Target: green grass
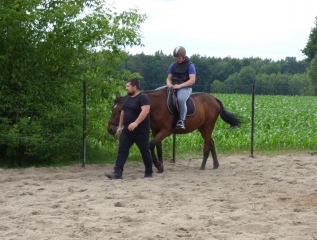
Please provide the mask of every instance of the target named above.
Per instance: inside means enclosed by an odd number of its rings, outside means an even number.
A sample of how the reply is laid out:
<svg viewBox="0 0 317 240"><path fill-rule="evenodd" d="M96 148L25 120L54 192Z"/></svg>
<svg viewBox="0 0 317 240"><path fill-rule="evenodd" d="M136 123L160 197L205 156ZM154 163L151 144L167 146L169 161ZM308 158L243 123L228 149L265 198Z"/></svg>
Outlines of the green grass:
<svg viewBox="0 0 317 240"><path fill-rule="evenodd" d="M309 96L260 96L255 96L254 138L254 153L273 153L295 151L302 151L313 152L317 150L317 97ZM219 118L218 119L213 133L217 154L226 155L236 153L250 154L251 142L251 119L252 99L252 95L230 94L213 94L223 102L225 109L239 116L244 122L240 128L229 129L229 125ZM177 135L176 150L176 156L181 156L202 157L203 140L198 131L183 135ZM109 159L102 158L102 162L114 162L116 155L116 145L115 141L106 146L104 150L107 154ZM173 137L170 136L163 141L163 158L169 158L172 156L172 151ZM140 160L141 158L136 146L133 146L130 151L129 160Z"/></svg>

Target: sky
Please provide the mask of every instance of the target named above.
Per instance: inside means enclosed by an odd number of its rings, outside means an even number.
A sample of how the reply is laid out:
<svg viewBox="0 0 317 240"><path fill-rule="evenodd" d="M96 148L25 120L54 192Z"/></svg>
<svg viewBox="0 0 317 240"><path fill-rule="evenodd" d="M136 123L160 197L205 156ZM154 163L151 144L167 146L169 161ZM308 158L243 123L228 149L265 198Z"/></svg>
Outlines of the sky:
<svg viewBox="0 0 317 240"><path fill-rule="evenodd" d="M297 61L305 58L301 51L306 46L311 29L315 27L315 18L317 14L317 0L190 0L113 0L113 5L118 12L135 8L146 14L147 18L141 27L143 47L125 48L129 53L134 54L143 53L151 56L157 51L162 51L167 55L171 54L176 46L184 46L189 57L194 54L202 56L222 58L228 57L239 58L259 57L265 59L279 60L288 57L296 57Z"/></svg>

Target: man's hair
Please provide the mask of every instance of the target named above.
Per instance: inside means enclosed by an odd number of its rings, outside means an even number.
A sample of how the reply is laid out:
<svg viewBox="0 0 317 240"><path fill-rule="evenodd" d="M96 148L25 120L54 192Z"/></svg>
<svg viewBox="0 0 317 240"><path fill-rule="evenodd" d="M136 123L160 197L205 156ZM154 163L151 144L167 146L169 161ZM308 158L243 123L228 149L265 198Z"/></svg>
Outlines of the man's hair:
<svg viewBox="0 0 317 240"><path fill-rule="evenodd" d="M136 78L132 78L130 79L129 80L128 78L127 83L129 82L132 86L136 86L136 87L139 91L140 84L138 79Z"/></svg>

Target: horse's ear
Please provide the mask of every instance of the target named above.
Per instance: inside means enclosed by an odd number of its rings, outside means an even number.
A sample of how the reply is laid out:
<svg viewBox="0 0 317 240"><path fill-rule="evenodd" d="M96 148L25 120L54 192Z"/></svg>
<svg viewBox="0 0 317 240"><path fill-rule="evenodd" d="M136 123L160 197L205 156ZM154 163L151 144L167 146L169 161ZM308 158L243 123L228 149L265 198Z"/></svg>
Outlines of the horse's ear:
<svg viewBox="0 0 317 240"><path fill-rule="evenodd" d="M122 95L118 92L116 92L116 99L120 98L121 96Z"/></svg>

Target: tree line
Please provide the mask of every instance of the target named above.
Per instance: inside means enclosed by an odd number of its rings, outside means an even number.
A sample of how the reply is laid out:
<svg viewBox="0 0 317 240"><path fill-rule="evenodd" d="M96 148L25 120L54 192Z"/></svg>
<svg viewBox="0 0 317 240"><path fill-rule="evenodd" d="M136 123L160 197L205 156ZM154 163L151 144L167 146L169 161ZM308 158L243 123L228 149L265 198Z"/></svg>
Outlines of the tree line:
<svg viewBox="0 0 317 240"><path fill-rule="evenodd" d="M239 59L228 57L224 58L208 57L195 54L189 58L194 63L196 70L196 82L193 88L193 92L224 93L239 93L243 94L251 92L251 86L256 85L256 94L279 95L305 95L312 94L310 87L310 83L305 60L298 60L294 57L287 57L283 59L275 61L269 59L253 58L255 57ZM164 85L167 77L167 70L171 63L175 61L172 55L165 55L162 51L158 51L153 55L137 54L133 55L129 54L126 59L120 67L131 72L138 72L142 78L142 90L151 90Z"/></svg>

